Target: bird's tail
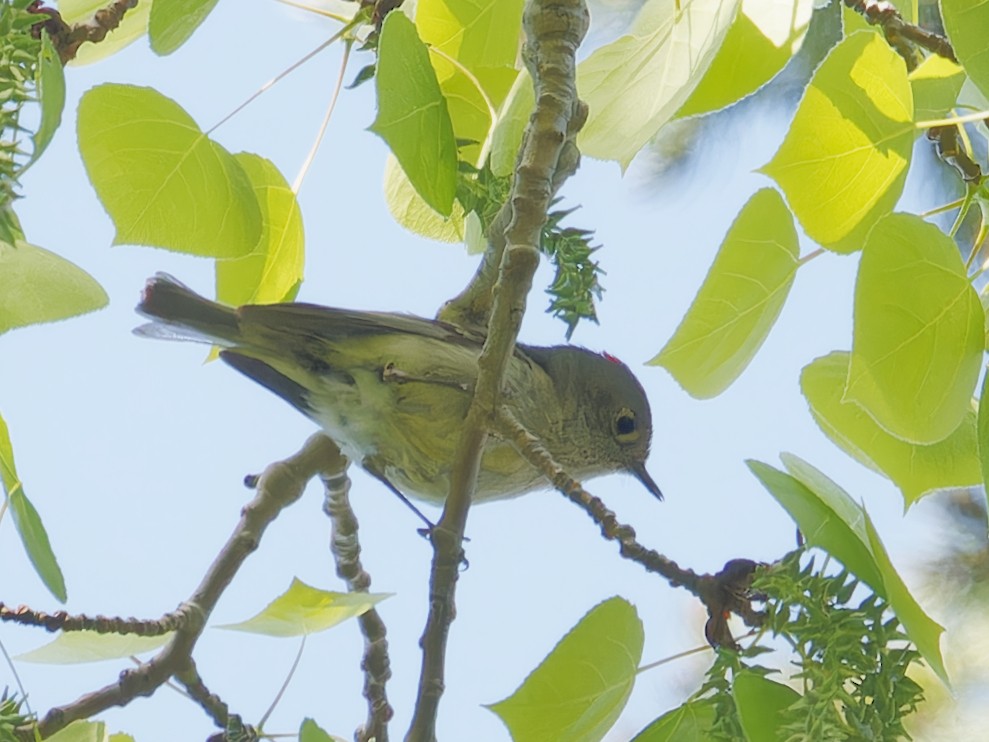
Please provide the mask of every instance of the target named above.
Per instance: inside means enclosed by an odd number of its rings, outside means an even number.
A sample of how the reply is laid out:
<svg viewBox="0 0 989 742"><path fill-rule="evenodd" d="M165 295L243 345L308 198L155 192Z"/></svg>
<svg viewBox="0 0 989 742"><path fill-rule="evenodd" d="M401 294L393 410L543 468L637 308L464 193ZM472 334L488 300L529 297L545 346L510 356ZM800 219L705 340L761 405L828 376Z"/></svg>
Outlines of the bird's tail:
<svg viewBox="0 0 989 742"><path fill-rule="evenodd" d="M147 337L181 340L190 340L228 346L236 344L241 336L239 320L235 310L201 296L168 274L160 272L147 281L136 311L154 321L135 329L135 333Z"/></svg>

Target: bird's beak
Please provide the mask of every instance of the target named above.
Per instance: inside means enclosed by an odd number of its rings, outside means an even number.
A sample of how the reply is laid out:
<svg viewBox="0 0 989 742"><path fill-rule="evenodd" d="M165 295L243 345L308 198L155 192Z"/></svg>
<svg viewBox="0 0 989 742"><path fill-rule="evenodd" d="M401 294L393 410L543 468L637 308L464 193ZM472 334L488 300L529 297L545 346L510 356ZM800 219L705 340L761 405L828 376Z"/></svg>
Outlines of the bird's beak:
<svg viewBox="0 0 989 742"><path fill-rule="evenodd" d="M650 492L659 500L663 500L663 495L658 486L646 470L644 462L636 462L630 467L629 472L639 480L646 488Z"/></svg>

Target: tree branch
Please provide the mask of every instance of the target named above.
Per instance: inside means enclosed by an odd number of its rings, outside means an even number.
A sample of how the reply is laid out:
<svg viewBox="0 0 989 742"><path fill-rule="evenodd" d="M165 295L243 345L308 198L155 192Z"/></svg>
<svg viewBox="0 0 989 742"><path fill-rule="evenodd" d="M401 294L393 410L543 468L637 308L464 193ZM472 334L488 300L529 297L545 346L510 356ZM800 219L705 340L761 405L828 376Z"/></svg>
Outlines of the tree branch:
<svg viewBox="0 0 989 742"><path fill-rule="evenodd" d="M18 729L18 733L23 740L33 740L36 731L43 737L48 737L74 721L91 717L113 706L123 706L139 696L149 696L172 676L192 678L188 673L192 668L191 653L220 597L248 556L257 549L263 532L282 510L300 497L308 481L321 471L326 459L333 456L334 447L324 435L318 434L309 438L301 450L290 458L270 465L258 479L256 497L243 509L240 521L196 590L171 616L178 616L176 633L165 648L150 661L135 669L124 671L117 682L83 696L70 704L50 710L37 725Z"/></svg>
<svg viewBox="0 0 989 742"><path fill-rule="evenodd" d="M861 15L872 25L879 25L888 41L906 60L909 68L914 68L916 62L903 42L909 42L957 63L958 61L950 42L943 36L905 21L895 6L884 0L844 0L844 4Z"/></svg>
<svg viewBox="0 0 989 742"><path fill-rule="evenodd" d="M37 0L27 9L31 12L48 16L48 19L35 26L36 33L40 34L40 29L45 28L59 54L62 65L75 58L80 46L85 42L97 43L103 41L108 34L119 26L126 13L137 6L138 0L115 0L94 13L90 20L70 25L66 24L57 10L43 6L42 0Z"/></svg>
<svg viewBox="0 0 989 742"><path fill-rule="evenodd" d="M466 417L451 476L451 487L442 516L432 535L434 554L430 579L430 609L422 639L423 655L415 713L406 739L416 742L434 741L438 705L444 689L445 652L449 628L455 614L455 588L462 556L463 532L490 425L495 418L504 371L512 355L536 267L540 234L553 193L574 170L579 159L573 139L586 117L586 108L578 101L575 80L576 52L588 27L588 13L582 0L531 0L522 18L527 40L523 53L534 83L536 106L524 134L509 201L511 217L504 208L494 223L505 226L505 244L491 292L491 308L488 331L478 363L478 377L472 402Z"/></svg>
<svg viewBox="0 0 989 742"><path fill-rule="evenodd" d="M759 614L752 610L747 591L757 563L750 560L738 559L728 562L720 572L714 575L697 573L679 566L676 562L638 542L633 527L620 523L613 512L598 498L589 493L556 462L540 440L527 431L506 408L501 408L494 425L495 432L513 445L520 454L547 477L555 488L588 514L599 527L604 538L618 542L620 555L643 566L648 571L661 575L674 587L683 587L700 599L708 610L709 618L705 633L711 645L734 646L734 641L727 627L726 614L733 611L751 625L759 621Z"/></svg>
<svg viewBox="0 0 989 742"><path fill-rule="evenodd" d="M335 454L333 458L328 457L320 472L325 489L324 511L331 519L332 528L330 544L338 576L345 581L349 592L368 592L372 580L360 561L360 544L358 538L358 522L349 502L350 480L346 473L349 462L334 444ZM368 704L368 715L364 724L354 735L359 742L388 742L388 723L393 716L393 710L388 701L385 686L391 675L385 624L374 607L357 618L364 641L365 649L361 666L364 671L363 694Z"/></svg>

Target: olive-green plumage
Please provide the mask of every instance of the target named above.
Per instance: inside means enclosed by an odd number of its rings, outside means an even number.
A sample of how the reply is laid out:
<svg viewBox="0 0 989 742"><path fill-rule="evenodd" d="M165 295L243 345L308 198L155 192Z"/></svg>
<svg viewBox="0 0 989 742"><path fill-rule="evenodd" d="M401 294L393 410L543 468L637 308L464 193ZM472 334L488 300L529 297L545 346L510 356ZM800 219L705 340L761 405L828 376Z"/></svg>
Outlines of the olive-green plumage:
<svg viewBox="0 0 989 742"><path fill-rule="evenodd" d="M205 299L166 274L158 274L148 282L137 310L155 321L136 332L147 336L206 341L220 345L223 360L288 401L322 427L347 456L408 495L440 503L448 493L450 469L476 378L481 341L443 323L401 314L348 311L306 304L248 305L233 309ZM652 430L651 412L643 390L628 368L615 359L572 346L532 347L519 344L504 374L503 401L523 425L542 441L554 458L578 480L621 470L633 474L658 498L662 494L645 470ZM475 496L478 501L510 497L547 486L546 480L507 443L491 435L483 456Z"/></svg>

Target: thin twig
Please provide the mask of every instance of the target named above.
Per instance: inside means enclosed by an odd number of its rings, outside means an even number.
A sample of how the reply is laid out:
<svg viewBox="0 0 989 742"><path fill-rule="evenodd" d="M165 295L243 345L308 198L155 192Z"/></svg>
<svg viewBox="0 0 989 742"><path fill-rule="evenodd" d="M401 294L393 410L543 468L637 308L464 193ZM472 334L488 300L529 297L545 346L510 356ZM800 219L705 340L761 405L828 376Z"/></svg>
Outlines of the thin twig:
<svg viewBox="0 0 989 742"><path fill-rule="evenodd" d="M173 615L179 617L179 627L165 648L150 661L135 669L123 671L117 682L82 696L72 703L51 709L37 725L16 730L23 740L34 740L36 732L45 738L77 720L90 718L114 706L123 706L140 696L149 696L172 676L189 671L192 652L216 603L248 556L256 550L264 531L282 510L300 497L308 481L320 471L324 458L332 454L333 446L325 436L319 434L311 437L297 454L283 461L270 465L257 480L257 492L253 500L243 509L240 521L193 594Z"/></svg>
<svg viewBox="0 0 989 742"><path fill-rule="evenodd" d="M704 634L712 645L735 647L735 642L727 626L727 613L736 613L749 625L757 625L762 618L751 606L747 589L756 565L754 561L743 559L731 560L715 575L697 573L679 566L676 562L638 542L633 527L618 521L614 513L598 498L590 494L557 463L542 443L519 423L507 409L501 408L493 427L500 437L510 442L523 457L544 474L554 487L588 514L599 527L604 538L618 542L620 555L663 577L674 587L683 587L700 599L708 610L709 618Z"/></svg>
<svg viewBox="0 0 989 742"><path fill-rule="evenodd" d="M492 290L487 336L478 361L478 381L462 430L451 474L451 486L441 519L432 533L434 553L430 578L429 613L421 642L423 654L415 713L406 738L415 742L434 741L439 701L444 689L445 652L450 625L455 615L455 590L462 558L463 533L485 443L498 406L504 372L513 351L538 259L539 239L554 192L573 171L579 158L573 139L586 118L586 108L578 101L575 82L576 52L588 26L588 12L582 0L543 2L534 0L527 5L522 22L526 35L524 56L534 82L536 106L525 132L509 200L512 215L506 222L504 209L496 221L505 231L505 245Z"/></svg>
<svg viewBox="0 0 989 742"><path fill-rule="evenodd" d="M346 473L348 462L338 448L334 457L328 457L319 474L325 488L324 512L330 517L332 525L331 548L338 576L345 581L349 592L368 592L372 580L360 561L360 545L358 537L358 522L349 502L350 480ZM360 741L388 742L388 723L394 714L386 693L386 684L391 676L391 671L385 625L375 607L358 616L358 624L364 639L364 654L361 665L364 672L363 694L368 704L367 718L363 726L356 731L356 738Z"/></svg>

